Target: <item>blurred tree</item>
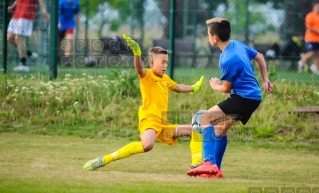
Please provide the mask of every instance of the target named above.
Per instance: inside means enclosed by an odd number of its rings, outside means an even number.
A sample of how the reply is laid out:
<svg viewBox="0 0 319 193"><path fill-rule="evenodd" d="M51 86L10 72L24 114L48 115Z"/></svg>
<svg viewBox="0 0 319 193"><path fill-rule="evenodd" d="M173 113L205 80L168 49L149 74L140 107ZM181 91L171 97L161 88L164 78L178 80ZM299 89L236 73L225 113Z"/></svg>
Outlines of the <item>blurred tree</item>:
<svg viewBox="0 0 319 193"><path fill-rule="evenodd" d="M263 3L273 3L273 7L277 9L284 9L285 11L285 19L281 27L280 28L280 33L283 37L285 39L290 39L291 36L299 33L303 33L305 32L305 28L304 21L306 14L310 12L312 9L312 2L314 2L314 0L255 0L256 2Z"/></svg>
<svg viewBox="0 0 319 193"><path fill-rule="evenodd" d="M285 4L284 7L286 16L282 26L281 26L280 30L280 34L282 34L283 38L287 40L289 40L293 34L294 35L300 33L302 34L305 33L305 17L312 9L312 4L313 0L285 0Z"/></svg>
<svg viewBox="0 0 319 193"><path fill-rule="evenodd" d="M176 0L175 31L175 38L181 38L184 36L191 35L196 36L196 27L199 23L205 25L205 21L210 18L214 16L213 11L221 4L228 5L227 1L223 0L203 0L199 1L187 0ZM164 31L164 37L169 38L169 27L171 0L156 0L159 7L162 13L167 20L165 24ZM187 11L185 14L184 10Z"/></svg>
<svg viewBox="0 0 319 193"><path fill-rule="evenodd" d="M273 3L273 7L277 9L279 8L280 9L284 8L285 2L285 0L255 0L256 2L266 4L264 3L269 3L269 2Z"/></svg>
<svg viewBox="0 0 319 193"><path fill-rule="evenodd" d="M205 20L215 16L215 13L218 7L223 4L228 11L231 5L237 7L239 15L232 15L226 11L225 17L229 18L239 31L244 29L247 18L244 16L247 8L245 2L247 1L221 0L202 0L198 1L184 0L176 0L175 37L180 38L185 36L185 28L186 30L186 35L191 35L196 36L195 29L200 24L205 24ZM313 0L249 0L249 4L263 4L272 3L273 8L278 9L284 9L286 16L283 24L280 29L280 33L287 37L296 32L303 33L305 29L304 22L305 15L311 10ZM170 0L155 0L160 8L164 16L167 20L164 27L164 37L169 38L169 32L170 6ZM267 19L260 13L254 12L249 14L249 26L259 23L266 23ZM274 25L262 26L269 30L275 30ZM193 29L188 27L193 24ZM183 10L187 11L186 15Z"/></svg>
<svg viewBox="0 0 319 193"><path fill-rule="evenodd" d="M109 24L112 31L114 31L118 30L120 26L124 23L127 23L129 18L131 23L137 23L140 28L143 28L144 24L143 22L144 10L144 4L145 0L106 0L108 1L102 0L80 0L82 14L86 14L87 13L86 18L90 18L95 15L100 11L101 19L100 27L100 31L99 34L103 34L100 32L105 24ZM113 9L118 11L120 17L111 19L111 20L105 17L102 12L106 11L99 8L106 3ZM85 8L89 10L86 12ZM130 26L135 26L134 24Z"/></svg>
<svg viewBox="0 0 319 193"><path fill-rule="evenodd" d="M238 39L242 39L247 29L249 34L249 32L251 32L257 34L262 34L269 31L275 31L275 27L270 23L267 22L267 18L264 13L260 11L256 11L260 5L260 4L250 0L251 1L246 1L243 3L236 0L229 0L229 4L233 6L228 7L225 12L225 17L231 22L233 34L241 36L242 37L233 37L233 38ZM247 12L249 12L249 15L247 15Z"/></svg>
<svg viewBox="0 0 319 193"><path fill-rule="evenodd" d="M130 10L130 0L106 0L108 1L102 0L93 0L95 1L89 0L79 0L82 9L88 9L90 15L87 17L89 17L96 14L99 10L99 5L104 4L102 3L107 3L113 8L117 10L124 10L120 12L121 17L127 16L128 10ZM87 7L83 6L89 1L89 7Z"/></svg>

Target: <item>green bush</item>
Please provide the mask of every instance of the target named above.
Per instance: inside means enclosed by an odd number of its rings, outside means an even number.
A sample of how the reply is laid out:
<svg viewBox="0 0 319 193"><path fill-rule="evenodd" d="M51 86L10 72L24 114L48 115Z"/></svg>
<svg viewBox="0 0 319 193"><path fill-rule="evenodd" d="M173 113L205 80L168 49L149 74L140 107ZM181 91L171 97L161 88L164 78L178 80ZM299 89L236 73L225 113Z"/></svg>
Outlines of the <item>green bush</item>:
<svg viewBox="0 0 319 193"><path fill-rule="evenodd" d="M40 78L32 76L28 78L0 76L0 102L1 106L0 113L0 132L13 131L57 135L72 135L84 137L104 137L108 136L127 137L133 139L138 139L138 119L137 114L141 101L138 78L134 70L122 70L114 71L107 76L93 76L86 73L76 77L68 73L62 78L52 81L45 81ZM291 112L297 106L319 106L318 96L319 92L317 85L294 82L288 82L284 80L275 80L274 84L275 90L271 95L264 94L263 101L246 126L238 122L231 128L230 139L243 140L272 140L284 142L298 141L303 142L317 142L319 135L319 123L314 115L298 115ZM208 109L229 96L213 92L208 84L204 84L202 90L195 95L170 93L169 113L175 115L169 117L171 122L176 123L189 124L192 113L200 109ZM195 83L197 76L184 81L177 78L177 82L188 84ZM186 111L189 116L184 116Z"/></svg>

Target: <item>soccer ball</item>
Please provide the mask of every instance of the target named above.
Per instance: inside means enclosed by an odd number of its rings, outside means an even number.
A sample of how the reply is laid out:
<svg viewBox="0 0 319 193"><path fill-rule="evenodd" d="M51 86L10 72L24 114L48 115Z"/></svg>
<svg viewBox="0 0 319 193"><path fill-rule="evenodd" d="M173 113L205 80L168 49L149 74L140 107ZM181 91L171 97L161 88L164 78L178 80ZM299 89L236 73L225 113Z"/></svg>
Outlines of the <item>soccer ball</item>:
<svg viewBox="0 0 319 193"><path fill-rule="evenodd" d="M192 118L192 126L197 132L202 133L202 130L200 126L200 122L201 116L207 111L205 110L200 110L194 114Z"/></svg>

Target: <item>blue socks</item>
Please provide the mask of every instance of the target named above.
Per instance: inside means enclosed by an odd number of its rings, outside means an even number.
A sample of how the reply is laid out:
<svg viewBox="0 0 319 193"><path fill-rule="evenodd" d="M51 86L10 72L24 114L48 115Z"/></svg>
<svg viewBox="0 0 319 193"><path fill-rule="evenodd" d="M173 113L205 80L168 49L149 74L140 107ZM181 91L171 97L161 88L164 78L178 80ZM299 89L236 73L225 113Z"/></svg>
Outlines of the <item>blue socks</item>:
<svg viewBox="0 0 319 193"><path fill-rule="evenodd" d="M202 130L203 142L202 141L203 149L203 159L204 161L208 161L214 164L216 163L215 156L215 142L212 134L213 132L215 136L214 127L212 126L210 126Z"/></svg>
<svg viewBox="0 0 319 193"><path fill-rule="evenodd" d="M212 163L217 165L220 170L222 161L227 145L228 140L227 136L217 136L215 133L214 127L213 126L209 126L202 131L203 139L203 155L204 161L208 161Z"/></svg>
<svg viewBox="0 0 319 193"><path fill-rule="evenodd" d="M217 137L215 143L215 153L216 165L217 165L219 169L221 169L221 165L224 154L226 150L228 138L226 134L226 136L218 136L214 135ZM215 132L214 133L215 135Z"/></svg>

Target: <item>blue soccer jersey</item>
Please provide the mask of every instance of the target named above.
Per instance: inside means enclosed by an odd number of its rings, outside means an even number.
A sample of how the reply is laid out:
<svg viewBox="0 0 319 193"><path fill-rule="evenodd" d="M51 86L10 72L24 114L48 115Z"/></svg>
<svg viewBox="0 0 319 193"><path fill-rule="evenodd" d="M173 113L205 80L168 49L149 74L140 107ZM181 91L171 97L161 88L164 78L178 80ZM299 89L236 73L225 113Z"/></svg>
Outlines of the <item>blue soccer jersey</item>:
<svg viewBox="0 0 319 193"><path fill-rule="evenodd" d="M63 31L70 28L74 28L76 24L75 23L75 15L79 13L80 11L80 5L78 1L79 0L70 0L72 1L64 0L60 0L59 3L59 22L61 25L60 31Z"/></svg>
<svg viewBox="0 0 319 193"><path fill-rule="evenodd" d="M262 95L259 84L254 74L254 68L251 62L251 60L255 58L258 52L254 49L241 42L234 40L230 40L229 44L221 54L220 53L219 63L221 70L222 75L220 79L225 80L232 83L232 88L231 94L236 94L244 98L256 100L261 100Z"/></svg>

